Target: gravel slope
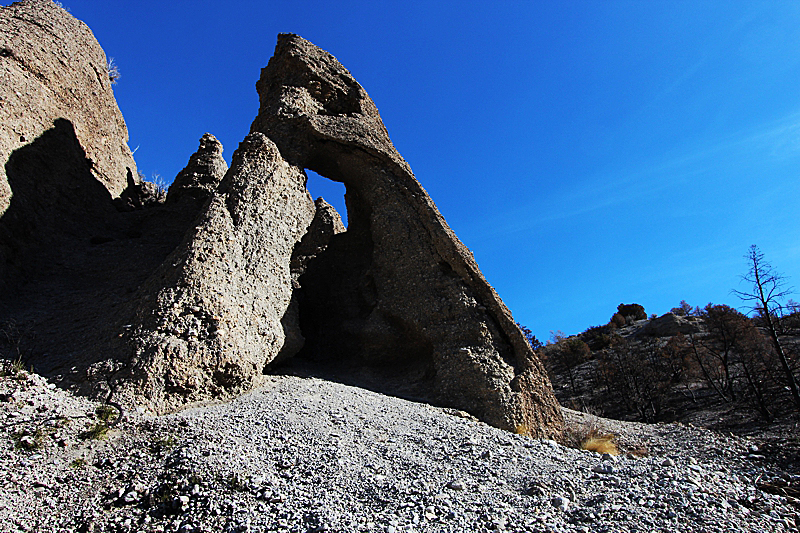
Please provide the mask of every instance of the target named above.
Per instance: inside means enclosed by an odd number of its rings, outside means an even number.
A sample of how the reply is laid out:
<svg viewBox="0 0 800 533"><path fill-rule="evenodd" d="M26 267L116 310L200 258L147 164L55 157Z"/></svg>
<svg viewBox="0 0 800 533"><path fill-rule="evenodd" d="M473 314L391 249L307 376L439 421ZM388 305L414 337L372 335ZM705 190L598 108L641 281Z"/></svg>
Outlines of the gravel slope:
<svg viewBox="0 0 800 533"><path fill-rule="evenodd" d="M223 531L227 532L308 531L442 532L459 531L581 531L590 532L677 531L791 531L798 520L796 499L761 492L754 482L778 477L779 473L765 471L749 441L677 425L649 425L587 419L583 414L564 411L571 425L597 424L618 434L622 445L649 449L648 457L619 456L612 458L494 429L457 412L419 404L320 379L285 376L268 377L264 386L227 404L198 407L160 418L130 414L102 440L83 440L77 436L91 424L96 404L48 385L41 376L21 373L0 379L0 421L3 443L0 453L0 531ZM23 442L37 444L36 427L43 429L39 448L28 450Z"/></svg>

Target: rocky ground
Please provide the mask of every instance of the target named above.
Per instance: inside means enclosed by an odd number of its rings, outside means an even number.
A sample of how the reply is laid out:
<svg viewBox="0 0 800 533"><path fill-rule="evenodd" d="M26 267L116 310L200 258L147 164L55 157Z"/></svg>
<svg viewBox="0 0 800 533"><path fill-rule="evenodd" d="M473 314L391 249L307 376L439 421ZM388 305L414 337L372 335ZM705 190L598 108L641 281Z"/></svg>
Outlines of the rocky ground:
<svg viewBox="0 0 800 533"><path fill-rule="evenodd" d="M440 532L488 530L530 532L736 531L793 532L800 521L800 511L792 484L800 480L796 473L775 470L755 439L739 438L676 424L648 425L591 418L573 411L565 411L572 433L596 428L616 434L622 449L631 451L612 458L498 430L462 413L415 403L316 378L268 376L264 386L227 404L201 406L158 418L130 412L101 439L94 439L86 432L104 428L95 403L56 388L41 377L6 364L0 382L0 532L65 531L229 532L308 531Z"/></svg>

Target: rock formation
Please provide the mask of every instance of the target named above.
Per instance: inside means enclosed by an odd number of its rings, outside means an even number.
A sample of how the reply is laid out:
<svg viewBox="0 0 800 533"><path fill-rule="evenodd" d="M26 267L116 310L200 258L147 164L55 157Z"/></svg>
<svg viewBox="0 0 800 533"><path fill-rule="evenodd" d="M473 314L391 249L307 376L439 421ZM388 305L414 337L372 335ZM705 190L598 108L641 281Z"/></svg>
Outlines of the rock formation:
<svg viewBox="0 0 800 533"><path fill-rule="evenodd" d="M122 386L122 393L160 412L194 401L225 398L253 387L267 363L273 360L284 346L284 333L281 319L288 309L292 294L290 263L293 249L305 233L314 215L314 205L305 187L306 177L303 170L285 162L272 141L258 132L248 135L234 154L231 167L186 238L143 285L133 324L137 325L127 343L137 351L131 360L130 376Z"/></svg>
<svg viewBox="0 0 800 533"><path fill-rule="evenodd" d="M309 262L326 250L331 238L335 235L343 233L346 229L338 212L320 196L315 202L315 214L308 231L294 249L292 256L291 269L293 284L295 288L299 288L299 279L305 272Z"/></svg>
<svg viewBox="0 0 800 533"><path fill-rule="evenodd" d="M93 218L93 214L109 205L107 200L120 194L126 188L128 176L137 181L136 167L127 145L128 133L111 88L105 54L87 26L48 0L25 0L0 9L0 287L9 267L24 268L24 252L36 247L50 245L47 239L67 226L73 232L76 219ZM65 157L60 160L53 155L56 150ZM58 216L61 209L66 211L64 217Z"/></svg>
<svg viewBox="0 0 800 533"><path fill-rule="evenodd" d="M222 156L223 148L220 142L210 133L205 133L200 140L200 146L197 152L191 156L187 166L177 175L169 189L166 201L170 203L175 203L186 197L192 198L199 201L204 201L215 192L218 186L228 169L227 164Z"/></svg>
<svg viewBox="0 0 800 533"><path fill-rule="evenodd" d="M642 330L645 335L656 337L670 337L679 333L684 334L698 333L701 329L696 320L691 320L685 317L675 315L674 313L668 312L660 317L649 320Z"/></svg>
<svg viewBox="0 0 800 533"><path fill-rule="evenodd" d="M345 184L349 224L347 231L332 236L326 250L310 261L301 279L301 327L306 338L305 355L317 359L387 368L404 376L418 397L465 410L496 426L511 429L521 425L547 434L557 430L562 419L544 370L503 303L481 274L471 254L456 237L391 142L375 105L363 89L333 56L296 35L280 34L276 50L257 85L261 109L251 128L272 138L288 162Z"/></svg>
<svg viewBox="0 0 800 533"><path fill-rule="evenodd" d="M236 151L227 170L219 142L208 133L161 203L139 180L126 143L127 133L111 93L104 55L86 27L49 2L29 0L1 9L3 75L0 152L5 161L0 187L0 284L9 282L5 264L20 263L29 242L53 241L50 256L36 255L37 272L27 272L14 297L0 291L0 324L22 324L36 335L36 343L18 342L30 363L56 380L100 397L97 386L123 404L145 406L159 414L194 402L225 399L255 386L263 374L291 362L348 375L375 389L464 410L495 426L555 437L563 421L543 368L504 305L393 146L372 99L333 56L295 35L280 35L276 51L257 84L261 106L249 134ZM321 199L314 203L307 190L305 168L346 184L347 229L334 209Z"/></svg>

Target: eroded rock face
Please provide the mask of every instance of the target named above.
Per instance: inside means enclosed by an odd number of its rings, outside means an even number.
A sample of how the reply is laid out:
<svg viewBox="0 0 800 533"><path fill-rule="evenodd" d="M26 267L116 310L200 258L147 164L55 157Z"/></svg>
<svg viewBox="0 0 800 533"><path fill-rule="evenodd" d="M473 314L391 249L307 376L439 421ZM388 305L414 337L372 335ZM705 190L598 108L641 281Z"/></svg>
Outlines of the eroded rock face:
<svg viewBox="0 0 800 533"><path fill-rule="evenodd" d="M169 189L167 203L177 203L183 198L191 198L196 201L204 201L215 192L218 186L228 169L227 164L222 156L223 148L220 142L209 132L202 136L198 150L191 157L186 167L177 175Z"/></svg>
<svg viewBox="0 0 800 533"><path fill-rule="evenodd" d="M346 231L345 227L339 214L332 205L327 202L320 196L315 202L315 214L306 234L294 249L291 265L292 279L295 288L299 288L299 278L304 274L309 263L326 250L332 237Z"/></svg>
<svg viewBox="0 0 800 533"><path fill-rule="evenodd" d="M135 353L130 364L130 376L123 381L121 394L160 413L193 401L227 398L253 387L267 363L275 358L285 344L281 319L288 309L292 293L290 263L293 249L305 233L314 215L314 205L305 187L306 176L303 170L284 161L274 143L261 133L252 133L242 142L218 191L209 201L194 228L145 284L133 323L139 325L126 342Z"/></svg>
<svg viewBox="0 0 800 533"><path fill-rule="evenodd" d="M563 420L544 370L501 300L482 276L469 250L459 241L392 144L373 101L335 57L295 35L283 34L257 85L261 109L250 130L268 135L291 164L312 170L347 186L348 230L332 236L325 250L309 263L299 281L301 288L301 326L307 341L300 355L358 366L388 369L396 376L402 375L408 394L468 411L490 424L510 430L522 425L541 435L558 434Z"/></svg>
<svg viewBox="0 0 800 533"><path fill-rule="evenodd" d="M315 201L315 214L307 232L295 247L291 259L290 267L293 291L290 305L282 319L285 340L283 347L277 356L270 362L274 365L280 363L295 356L305 346L305 340L300 323L300 300L301 296L299 279L305 272L309 263L326 250L331 238L335 235L346 231L341 219L337 211L321 197Z"/></svg>
<svg viewBox="0 0 800 533"><path fill-rule="evenodd" d="M68 220L80 208L91 218L110 205L110 199L119 195L126 187L128 175L136 179L136 166L127 145L128 133L111 88L105 54L87 26L48 0L25 0L0 9L0 286L9 266L25 267L18 264L24 248L49 245L45 237L60 233L62 227L57 221L62 210ZM53 150L68 154L68 161L58 161L47 152ZM20 237L27 231L28 239Z"/></svg>

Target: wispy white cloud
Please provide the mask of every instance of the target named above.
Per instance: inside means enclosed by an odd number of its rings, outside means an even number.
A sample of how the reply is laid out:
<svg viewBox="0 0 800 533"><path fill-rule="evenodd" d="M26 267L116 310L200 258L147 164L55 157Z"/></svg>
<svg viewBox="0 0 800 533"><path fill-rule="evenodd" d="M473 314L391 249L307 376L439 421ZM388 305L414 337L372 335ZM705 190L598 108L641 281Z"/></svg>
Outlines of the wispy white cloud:
<svg viewBox="0 0 800 533"><path fill-rule="evenodd" d="M508 235L528 231L561 220L575 218L633 202L647 202L659 197L667 190L683 188L702 177L732 182L731 168L745 169L755 167L767 172L771 164L770 159L779 161L800 156L800 110L776 120L731 134L714 142L668 157L661 161L639 163L636 167L621 167L614 170L589 176L576 181L574 186L531 203L513 208L500 215L496 213L485 223L486 232L476 238L496 237L500 233ZM788 192L786 184L777 182L770 185L771 189L764 190L763 194L774 197L770 190ZM739 179L759 179L761 176L746 176Z"/></svg>

